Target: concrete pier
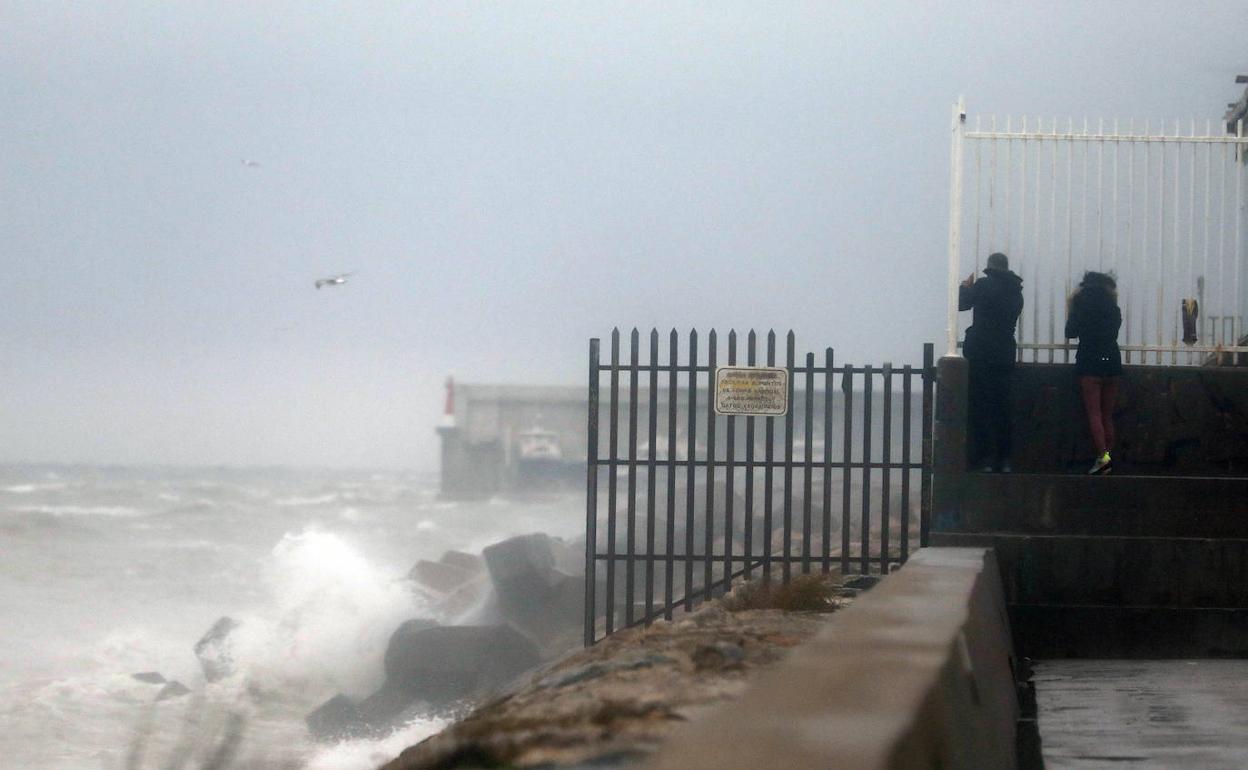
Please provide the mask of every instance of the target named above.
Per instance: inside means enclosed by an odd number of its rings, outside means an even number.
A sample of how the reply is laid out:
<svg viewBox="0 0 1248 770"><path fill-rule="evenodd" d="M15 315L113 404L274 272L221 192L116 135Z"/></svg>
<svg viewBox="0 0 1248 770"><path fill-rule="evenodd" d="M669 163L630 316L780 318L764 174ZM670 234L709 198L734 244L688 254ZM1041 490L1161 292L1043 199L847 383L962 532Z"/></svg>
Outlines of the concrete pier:
<svg viewBox="0 0 1248 770"><path fill-rule="evenodd" d="M1037 663L1034 674L1042 752L1046 768L1207 768L1238 770L1248 766L1248 671L1248 660L1056 660Z"/></svg>

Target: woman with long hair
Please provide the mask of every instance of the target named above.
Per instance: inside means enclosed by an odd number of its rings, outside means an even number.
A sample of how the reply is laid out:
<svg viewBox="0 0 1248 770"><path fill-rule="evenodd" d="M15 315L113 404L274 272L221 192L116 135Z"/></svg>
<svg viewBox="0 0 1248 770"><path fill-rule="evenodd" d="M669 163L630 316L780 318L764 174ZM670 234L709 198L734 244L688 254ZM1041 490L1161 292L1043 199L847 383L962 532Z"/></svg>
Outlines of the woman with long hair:
<svg viewBox="0 0 1248 770"><path fill-rule="evenodd" d="M1096 459L1088 474L1108 473L1112 467L1111 451L1115 437L1113 413L1122 372L1121 356L1117 340L1122 321L1121 311L1117 303L1116 279L1113 274L1088 271L1084 275L1079 287L1069 300L1065 332L1066 339L1078 338L1075 371L1078 380L1096 454Z"/></svg>

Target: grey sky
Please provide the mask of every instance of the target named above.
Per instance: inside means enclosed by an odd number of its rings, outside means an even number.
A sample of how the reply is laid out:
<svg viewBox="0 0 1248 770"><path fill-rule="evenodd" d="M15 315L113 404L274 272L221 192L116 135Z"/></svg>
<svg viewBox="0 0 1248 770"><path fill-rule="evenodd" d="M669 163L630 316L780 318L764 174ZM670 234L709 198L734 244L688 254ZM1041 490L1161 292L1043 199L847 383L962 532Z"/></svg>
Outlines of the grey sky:
<svg viewBox="0 0 1248 770"><path fill-rule="evenodd" d="M943 331L949 104L963 92L973 113L1215 119L1239 94L1231 79L1248 68L1243 43L1248 11L1243 1L1208 3L339 3L5 2L0 3L0 267L0 460L337 465L433 468L443 377L474 381L581 382L587 338L619 326L794 328L802 350L834 345L840 360L910 361ZM357 270L348 285L314 291L314 278Z"/></svg>

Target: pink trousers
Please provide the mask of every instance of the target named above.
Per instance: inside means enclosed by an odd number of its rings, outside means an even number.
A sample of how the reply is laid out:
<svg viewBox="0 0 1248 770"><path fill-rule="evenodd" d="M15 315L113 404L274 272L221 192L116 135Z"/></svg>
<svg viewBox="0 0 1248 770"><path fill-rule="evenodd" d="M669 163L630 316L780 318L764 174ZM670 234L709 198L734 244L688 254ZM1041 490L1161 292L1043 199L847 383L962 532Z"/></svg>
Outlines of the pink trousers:
<svg viewBox="0 0 1248 770"><path fill-rule="evenodd" d="M1115 434L1113 420L1113 413L1119 387L1118 377L1081 376L1079 382L1088 422L1097 457L1110 450L1114 444Z"/></svg>

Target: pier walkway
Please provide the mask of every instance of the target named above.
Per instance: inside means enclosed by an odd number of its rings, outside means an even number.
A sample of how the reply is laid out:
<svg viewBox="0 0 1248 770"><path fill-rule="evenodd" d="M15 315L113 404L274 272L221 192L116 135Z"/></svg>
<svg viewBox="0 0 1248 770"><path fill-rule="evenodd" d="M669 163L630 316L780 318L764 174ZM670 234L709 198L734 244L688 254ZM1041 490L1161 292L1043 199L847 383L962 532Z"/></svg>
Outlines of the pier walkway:
<svg viewBox="0 0 1248 770"><path fill-rule="evenodd" d="M1038 711L1038 724L1045 767L1054 770L1065 768L1223 768L1237 770L1248 767L1248 687L1248 660L1069 660L1048 660L1036 664L1034 679Z"/></svg>

